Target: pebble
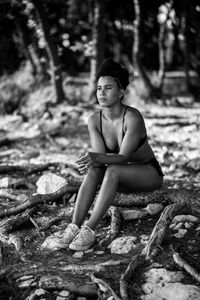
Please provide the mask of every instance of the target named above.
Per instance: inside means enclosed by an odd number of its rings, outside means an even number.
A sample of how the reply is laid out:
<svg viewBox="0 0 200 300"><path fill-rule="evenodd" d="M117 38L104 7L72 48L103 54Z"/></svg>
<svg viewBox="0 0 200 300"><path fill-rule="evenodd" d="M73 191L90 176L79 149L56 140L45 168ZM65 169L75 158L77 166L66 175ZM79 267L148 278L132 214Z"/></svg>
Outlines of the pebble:
<svg viewBox="0 0 200 300"><path fill-rule="evenodd" d="M67 290L63 290L60 292L59 293L56 298L56 300L63 300L67 299L67 298L70 294L71 293Z"/></svg>
<svg viewBox="0 0 200 300"><path fill-rule="evenodd" d="M80 258L84 255L84 251L76 251L73 255L74 258Z"/></svg>
<svg viewBox="0 0 200 300"><path fill-rule="evenodd" d="M184 237L187 232L187 229L179 229L179 231L175 234L173 235L177 238L179 238L179 239Z"/></svg>
<svg viewBox="0 0 200 300"><path fill-rule="evenodd" d="M101 255L105 253L105 251L97 250L99 251L95 251L94 254L99 255Z"/></svg>

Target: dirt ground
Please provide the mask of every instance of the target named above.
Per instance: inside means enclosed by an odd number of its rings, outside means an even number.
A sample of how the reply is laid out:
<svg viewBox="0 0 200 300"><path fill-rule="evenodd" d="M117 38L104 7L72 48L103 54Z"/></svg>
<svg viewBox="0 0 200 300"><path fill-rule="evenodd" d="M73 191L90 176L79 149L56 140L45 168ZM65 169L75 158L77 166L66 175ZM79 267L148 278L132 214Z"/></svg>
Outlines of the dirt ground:
<svg viewBox="0 0 200 300"><path fill-rule="evenodd" d="M90 276L93 273L108 282L114 291L119 295L119 280L135 252L125 254L111 254L109 249L97 243L94 247L93 251L85 254L80 259L73 256L74 252L69 250L49 251L41 251L40 247L45 238L54 232L65 228L69 222L73 209L74 201L69 203L62 197L59 201L38 205L32 220L15 229L15 234L24 243L18 252L15 243L1 243L0 299L56 299L61 290L66 290L70 283L71 290L75 281L77 286L90 285L91 281ZM89 107L80 108L65 104L49 109L39 120L34 116L25 122L20 115L1 116L0 133L1 142L0 169L2 165L22 165L52 163L46 170L30 174L18 169L0 173L0 179L7 177L26 179L27 185L18 187L10 190L17 195L30 195L37 192L36 182L43 173L50 172L66 177L71 163L72 167L77 157L82 151L90 148L87 126L87 118L95 108ZM199 131L200 123L200 105L196 104L191 107L157 104L147 104L141 103L138 107L144 116L151 145L162 166L165 177L165 182L172 187L185 188L192 191L200 192L200 155L199 151L200 139ZM170 244L192 265L200 272L200 246L198 224L187 231L187 235L180 239L176 238L173 231L169 229L161 248L154 262L170 270L178 270L173 260ZM145 234L149 236L159 217L158 215L146 219L123 222L120 236L131 234L138 237ZM149 267L150 261L137 269L130 281L129 287L130 299L140 299L141 291L141 284L143 280L143 271ZM110 218L107 214L98 227L98 234L101 238L107 235L110 229ZM11 200L0 195L0 201L2 209L13 204ZM105 270L97 269L100 264L108 261L119 262L119 264L114 263ZM43 288L45 295L32 297L38 288ZM187 274L184 282L198 284ZM78 294L72 292L69 299L78 299ZM98 299L95 295L88 297L84 295L87 299ZM62 282L57 279L60 275ZM49 276L49 282L45 279Z"/></svg>

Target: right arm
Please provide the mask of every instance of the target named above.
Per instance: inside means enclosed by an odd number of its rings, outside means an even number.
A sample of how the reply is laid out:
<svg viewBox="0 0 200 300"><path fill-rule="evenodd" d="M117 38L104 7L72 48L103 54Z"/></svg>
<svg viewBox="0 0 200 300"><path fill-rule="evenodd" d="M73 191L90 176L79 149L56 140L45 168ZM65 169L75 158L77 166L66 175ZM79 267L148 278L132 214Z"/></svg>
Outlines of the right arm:
<svg viewBox="0 0 200 300"><path fill-rule="evenodd" d="M88 123L88 127L90 139L91 146L92 148L92 152L102 153L106 153L106 150L104 142L102 137L100 133L98 128L99 118L96 112L89 118Z"/></svg>

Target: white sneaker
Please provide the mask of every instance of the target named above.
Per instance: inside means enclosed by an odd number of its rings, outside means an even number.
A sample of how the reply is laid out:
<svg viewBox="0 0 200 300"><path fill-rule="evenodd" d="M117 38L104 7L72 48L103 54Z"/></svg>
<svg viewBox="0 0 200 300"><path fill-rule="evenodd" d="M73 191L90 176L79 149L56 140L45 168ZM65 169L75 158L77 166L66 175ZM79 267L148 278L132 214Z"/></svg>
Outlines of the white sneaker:
<svg viewBox="0 0 200 300"><path fill-rule="evenodd" d="M57 237L54 241L54 246L56 249L67 248L69 245L73 240L78 233L79 231L79 227L75 224L70 223L67 227L63 233L61 237Z"/></svg>
<svg viewBox="0 0 200 300"><path fill-rule="evenodd" d="M79 232L73 240L69 245L69 249L77 251L83 251L89 249L95 242L95 233L86 225L82 227Z"/></svg>

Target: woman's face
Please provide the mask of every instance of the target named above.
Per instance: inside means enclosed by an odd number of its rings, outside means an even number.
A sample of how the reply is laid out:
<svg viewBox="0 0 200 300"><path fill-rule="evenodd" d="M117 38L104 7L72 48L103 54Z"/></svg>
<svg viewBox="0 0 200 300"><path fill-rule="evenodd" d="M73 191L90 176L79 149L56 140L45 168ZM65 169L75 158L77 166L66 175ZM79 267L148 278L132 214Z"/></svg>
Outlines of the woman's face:
<svg viewBox="0 0 200 300"><path fill-rule="evenodd" d="M101 106L109 107L114 105L115 104L120 102L120 97L122 96L122 92L123 90L119 88L117 83L115 79L113 77L109 76L103 76L99 78L97 85L97 91L96 93L98 101Z"/></svg>

